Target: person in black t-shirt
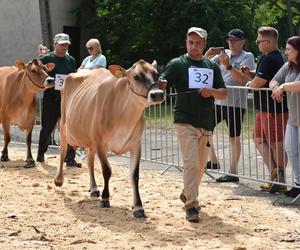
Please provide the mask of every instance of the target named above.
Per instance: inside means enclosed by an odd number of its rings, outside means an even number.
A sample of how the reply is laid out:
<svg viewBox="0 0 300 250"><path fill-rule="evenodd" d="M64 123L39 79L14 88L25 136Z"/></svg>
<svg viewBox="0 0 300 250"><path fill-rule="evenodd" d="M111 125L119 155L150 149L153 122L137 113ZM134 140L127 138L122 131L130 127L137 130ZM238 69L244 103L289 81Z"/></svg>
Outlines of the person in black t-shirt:
<svg viewBox="0 0 300 250"><path fill-rule="evenodd" d="M271 176L270 181L276 181L285 182L284 172L287 162L287 158L284 146L284 137L288 116L287 102L285 96L282 103L277 102L271 97L272 91L270 90L260 90L254 92L254 102L256 111L255 122L254 141L256 146L269 170ZM252 88L268 88L270 80L271 80L284 63L283 57L278 49L278 31L272 27L260 27L257 32L258 36L256 42L259 49L263 54L259 60L254 78L247 85ZM260 186L261 189L273 193L279 191L284 191L285 186L274 185L270 183L267 183Z"/></svg>

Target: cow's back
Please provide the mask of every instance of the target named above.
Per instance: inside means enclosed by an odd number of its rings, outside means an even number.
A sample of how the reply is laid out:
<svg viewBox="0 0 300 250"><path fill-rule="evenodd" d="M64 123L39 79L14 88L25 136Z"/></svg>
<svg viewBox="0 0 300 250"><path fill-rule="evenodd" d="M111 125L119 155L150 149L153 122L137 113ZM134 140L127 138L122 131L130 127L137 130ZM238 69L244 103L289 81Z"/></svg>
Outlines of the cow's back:
<svg viewBox="0 0 300 250"><path fill-rule="evenodd" d="M108 70L100 68L102 69L97 69L86 72L82 72L74 73L67 77L64 86L62 94L63 105L62 112L62 116L65 120L64 123L66 127L66 133L67 139L70 144L81 146L85 146L93 144L94 139L90 137L90 132L95 130L93 127L102 112L99 112L99 103L96 102L99 97L99 89L101 85L101 90L104 94L103 99L111 91L114 86L115 78Z"/></svg>

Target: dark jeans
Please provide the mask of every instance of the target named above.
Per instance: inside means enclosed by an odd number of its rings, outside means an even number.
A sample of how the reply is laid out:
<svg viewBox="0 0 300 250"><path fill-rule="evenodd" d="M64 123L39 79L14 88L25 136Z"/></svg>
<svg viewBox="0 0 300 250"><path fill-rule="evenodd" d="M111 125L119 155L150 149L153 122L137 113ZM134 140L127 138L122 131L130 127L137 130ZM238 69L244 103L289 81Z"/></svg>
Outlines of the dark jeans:
<svg viewBox="0 0 300 250"><path fill-rule="evenodd" d="M42 128L41 129L39 138L38 155L42 155L47 151L49 143L51 139L51 134L55 127L61 115L60 110L60 100L47 97L44 97L43 100L42 111L41 124ZM75 152L74 148L69 145L68 144L67 154L65 160L74 159L75 157Z"/></svg>

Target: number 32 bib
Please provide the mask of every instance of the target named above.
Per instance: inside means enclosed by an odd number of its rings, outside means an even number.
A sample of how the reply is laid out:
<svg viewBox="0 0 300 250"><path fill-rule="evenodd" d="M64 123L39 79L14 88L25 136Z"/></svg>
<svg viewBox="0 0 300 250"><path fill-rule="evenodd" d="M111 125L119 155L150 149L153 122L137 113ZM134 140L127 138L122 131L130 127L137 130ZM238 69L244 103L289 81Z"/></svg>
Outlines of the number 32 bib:
<svg viewBox="0 0 300 250"><path fill-rule="evenodd" d="M189 80L189 89L193 89L209 88L211 89L213 86L213 81L214 73L212 69L207 68L189 67L188 71L189 75L188 74Z"/></svg>

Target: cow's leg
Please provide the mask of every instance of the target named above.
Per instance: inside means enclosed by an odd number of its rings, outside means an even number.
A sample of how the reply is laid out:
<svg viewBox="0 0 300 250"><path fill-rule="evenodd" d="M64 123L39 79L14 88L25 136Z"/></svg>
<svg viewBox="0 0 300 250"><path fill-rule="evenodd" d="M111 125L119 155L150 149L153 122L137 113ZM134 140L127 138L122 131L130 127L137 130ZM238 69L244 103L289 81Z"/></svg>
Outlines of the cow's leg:
<svg viewBox="0 0 300 250"><path fill-rule="evenodd" d="M9 161L8 152L8 145L10 141L11 137L10 139L10 127L9 122L5 122L3 121L2 127L3 125L4 141L4 146L2 151L1 160L2 161Z"/></svg>
<svg viewBox="0 0 300 250"><path fill-rule="evenodd" d="M67 143L66 136L65 125L61 126L63 125L61 123L60 130L60 161L59 165L60 164L57 170L54 180L55 185L58 186L62 186L64 181L63 172L63 168L64 160L66 156L67 152Z"/></svg>
<svg viewBox="0 0 300 250"><path fill-rule="evenodd" d="M97 149L98 154L101 164L103 177L104 179L104 187L101 198L102 198L100 202L100 207L105 208L106 208L110 207L109 196L110 198L109 189L109 180L111 176L111 172L112 173L110 165L107 159L106 152L101 146L98 146Z"/></svg>
<svg viewBox="0 0 300 250"><path fill-rule="evenodd" d="M95 178L94 168L95 150L93 149L88 149L88 157L87 155L89 173L90 177L90 195L93 197L98 197L100 196L100 192L97 186Z"/></svg>
<svg viewBox="0 0 300 250"><path fill-rule="evenodd" d="M141 198L140 200L139 187L139 168L141 153L141 145L139 144L135 149L131 150L130 169L130 176L133 187L134 203L133 209L133 213L136 218L146 218L146 216L143 208Z"/></svg>
<svg viewBox="0 0 300 250"><path fill-rule="evenodd" d="M35 162L32 156L31 147L32 138L32 134L33 126L30 127L32 128L27 129L26 132L26 139L27 151L27 155L26 160L27 164L23 167L28 168L33 167L35 166Z"/></svg>

